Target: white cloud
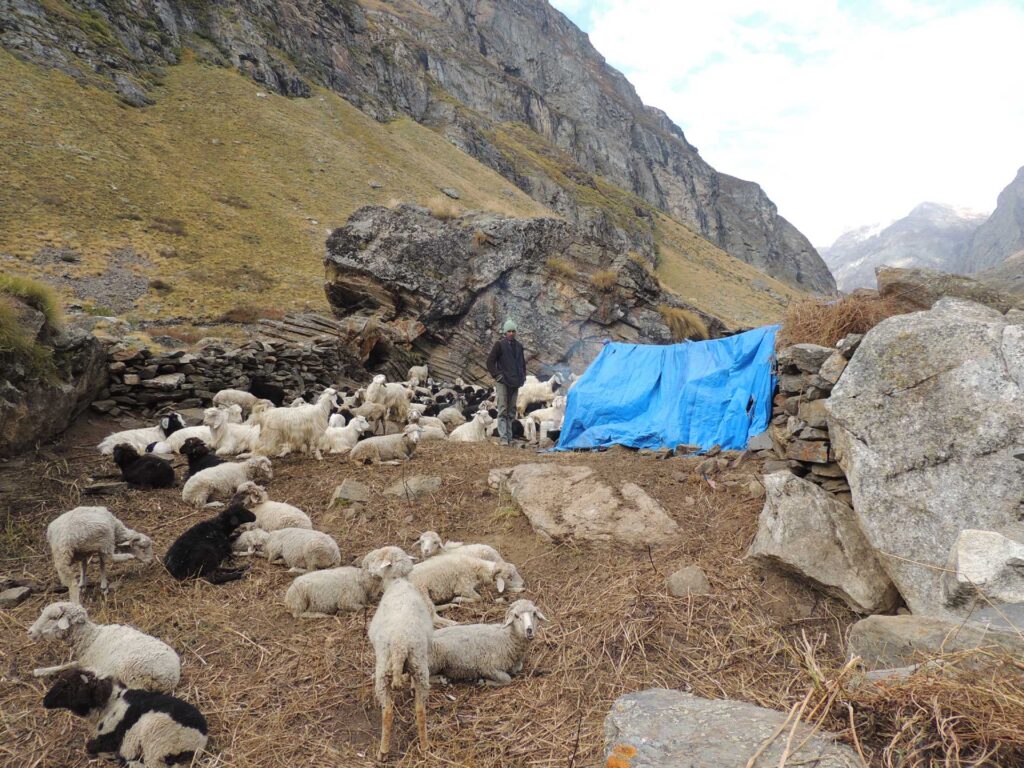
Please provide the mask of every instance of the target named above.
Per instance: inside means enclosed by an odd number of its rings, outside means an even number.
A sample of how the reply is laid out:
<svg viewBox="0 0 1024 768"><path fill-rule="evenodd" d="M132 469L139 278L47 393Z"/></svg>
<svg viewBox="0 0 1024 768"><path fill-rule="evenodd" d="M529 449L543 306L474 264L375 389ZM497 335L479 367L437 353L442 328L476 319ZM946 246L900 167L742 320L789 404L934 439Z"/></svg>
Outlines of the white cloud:
<svg viewBox="0 0 1024 768"><path fill-rule="evenodd" d="M842 4L834 0L719 0L715 4L664 0L555 0L555 5L586 25L596 49L629 77L646 103L665 109L717 170L759 182L785 215L818 245L828 244L846 229L904 215L919 202L932 200L989 211L1024 159L1024 72L1017 55L1024 36L1024 5L998 0L881 0Z"/></svg>

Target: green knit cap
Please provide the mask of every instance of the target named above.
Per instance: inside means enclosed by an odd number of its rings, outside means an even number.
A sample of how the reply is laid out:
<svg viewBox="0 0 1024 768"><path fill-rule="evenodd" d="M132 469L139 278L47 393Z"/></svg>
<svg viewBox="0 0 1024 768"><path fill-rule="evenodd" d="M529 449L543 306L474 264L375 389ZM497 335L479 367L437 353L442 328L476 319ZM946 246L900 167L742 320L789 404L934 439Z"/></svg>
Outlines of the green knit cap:
<svg viewBox="0 0 1024 768"><path fill-rule="evenodd" d="M514 320L510 317L505 320L503 327L503 332L517 331L517 326Z"/></svg>

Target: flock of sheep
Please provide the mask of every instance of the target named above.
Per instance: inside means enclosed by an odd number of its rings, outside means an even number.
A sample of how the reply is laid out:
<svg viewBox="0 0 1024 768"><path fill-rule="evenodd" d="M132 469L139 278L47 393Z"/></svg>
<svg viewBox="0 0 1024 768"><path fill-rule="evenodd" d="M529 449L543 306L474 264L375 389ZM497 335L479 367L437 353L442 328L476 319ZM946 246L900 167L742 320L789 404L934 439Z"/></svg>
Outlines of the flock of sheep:
<svg viewBox="0 0 1024 768"><path fill-rule="evenodd" d="M375 693L383 713L378 758L389 754L394 705L391 693L407 675L414 692L419 742L427 748L425 701L431 680L478 682L501 686L519 673L542 612L529 600L517 599L508 606L503 623L459 625L437 613L452 605L483 600L479 589L492 586L499 595L522 592L526 585L516 566L487 544L445 543L435 531L425 531L418 540L420 563L396 545L369 551L357 565L341 566L341 549L329 534L315 530L308 514L295 506L271 500L264 485L274 477L270 459L296 451L322 458L323 452L344 453L356 464L402 461L412 455L421 440L485 441L494 420L491 390L460 383L442 388L428 379L425 367L411 368L408 383L387 383L381 375L359 391L325 389L312 405L299 400L283 408L283 392L225 390L217 393L200 426L186 427L180 414L168 414L154 427L117 432L100 442L100 451L111 455L128 483L139 488L172 487L176 477L168 456L179 453L189 461L181 498L195 507L219 507L218 514L187 529L166 551L162 563L174 579L202 578L217 585L242 578L248 569L224 567L229 558L258 555L298 573L282 598L295 619L308 619L363 609L379 600L367 633L375 651ZM85 745L89 754L107 754L134 768L189 764L206 747L208 723L194 706L172 695L180 676L180 660L172 647L129 626L94 624L80 601L90 559L98 560L101 590L107 592L107 564L134 559L146 564L154 560L154 543L149 537L126 526L104 507L77 507L57 517L46 529L55 569L71 600L47 605L30 630L31 638L62 641L72 647L73 662L35 671L38 676L58 675L43 701L46 708L65 708L93 723L93 736ZM525 439L556 439L566 399L555 394L563 383L558 376L543 382L532 377L520 392L518 423Z"/></svg>

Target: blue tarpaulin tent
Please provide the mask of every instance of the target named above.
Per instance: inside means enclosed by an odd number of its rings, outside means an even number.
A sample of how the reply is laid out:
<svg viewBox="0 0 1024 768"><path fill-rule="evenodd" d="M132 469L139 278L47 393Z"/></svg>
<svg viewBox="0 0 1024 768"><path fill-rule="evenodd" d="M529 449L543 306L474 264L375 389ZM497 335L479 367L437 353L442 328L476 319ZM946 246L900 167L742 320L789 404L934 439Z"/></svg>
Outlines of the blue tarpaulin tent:
<svg viewBox="0 0 1024 768"><path fill-rule="evenodd" d="M570 391L561 434L555 450L590 449L618 444L638 448L674 447L679 444L697 445L706 450L716 444L725 449L745 449L749 438L767 429L775 383L772 365L777 324L716 340L669 345L608 343Z"/></svg>

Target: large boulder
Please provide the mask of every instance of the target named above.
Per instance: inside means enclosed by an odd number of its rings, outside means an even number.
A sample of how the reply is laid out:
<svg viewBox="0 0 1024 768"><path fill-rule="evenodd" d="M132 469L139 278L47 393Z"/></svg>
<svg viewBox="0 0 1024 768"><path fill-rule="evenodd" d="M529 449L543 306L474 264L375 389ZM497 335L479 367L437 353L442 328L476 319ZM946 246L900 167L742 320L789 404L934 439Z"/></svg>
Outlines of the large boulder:
<svg viewBox="0 0 1024 768"><path fill-rule="evenodd" d="M1024 654L1024 639L1018 630L995 626L972 621L954 620L909 615L895 616L877 616L866 617L852 626L850 631L847 654L849 658L859 657L868 670L898 668L917 664L930 655L983 649L999 653L1007 653L1018 657Z"/></svg>
<svg viewBox="0 0 1024 768"><path fill-rule="evenodd" d="M947 570L943 577L947 604L955 606L961 606L978 602L989 605L1024 602L1024 543L997 531L990 531L967 529L960 533L951 551Z"/></svg>
<svg viewBox="0 0 1024 768"><path fill-rule="evenodd" d="M670 689L650 689L624 695L615 700L605 720L605 750L608 766L627 766L631 768L746 768L750 758L767 739L777 732L787 719L786 713L732 700L711 700ZM861 764L853 750L836 742L829 734L820 732L812 735L811 727L800 725L796 730L788 765L812 765L818 768L847 768ZM779 763L789 736L788 728L764 751L758 765L773 766Z"/></svg>
<svg viewBox="0 0 1024 768"><path fill-rule="evenodd" d="M850 485L857 522L913 613L946 616L941 579L952 546L962 529L997 529L1024 516L1024 472L1013 451L1024 443L1024 326L1009 324L1003 315L979 304L944 297L931 310L888 318L868 333L828 400L829 429L835 451Z"/></svg>
<svg viewBox="0 0 1024 768"><path fill-rule="evenodd" d="M751 560L809 581L811 585L843 601L858 613L871 613L893 609L898 599L898 594L858 526L852 509L818 486L787 472L776 472L765 477L766 501L759 519L758 530L747 555Z"/></svg>
<svg viewBox="0 0 1024 768"><path fill-rule="evenodd" d="M669 543L679 535L679 526L664 510L660 504L634 483L626 483L617 489L602 481L591 467L536 463L491 470L488 481L492 488L505 490L520 507L537 533L545 539L556 542L570 539L641 546Z"/></svg>
<svg viewBox="0 0 1024 768"><path fill-rule="evenodd" d="M929 269L886 267L876 269L876 278L879 294L883 297L897 299L902 302L923 309L930 309L940 298L947 297L963 299L979 303L1005 313L1019 304L1020 298L1000 290L987 283L964 276L951 274Z"/></svg>
<svg viewBox="0 0 1024 768"><path fill-rule="evenodd" d="M688 309L703 320L712 336L721 334L723 323L694 309L660 288L657 279L635 260L602 244L563 220L551 218L514 219L491 213L470 213L455 219L441 219L419 206L401 205L391 209L369 206L356 210L346 226L335 230L327 240L326 294L336 316L371 313L397 336L416 345L435 376L448 381L460 377L477 381L486 375L483 364L506 315L516 319L531 369L565 364L578 372L597 355L603 339L661 344L672 341L661 308Z"/></svg>

